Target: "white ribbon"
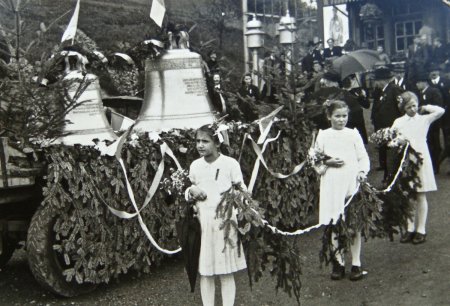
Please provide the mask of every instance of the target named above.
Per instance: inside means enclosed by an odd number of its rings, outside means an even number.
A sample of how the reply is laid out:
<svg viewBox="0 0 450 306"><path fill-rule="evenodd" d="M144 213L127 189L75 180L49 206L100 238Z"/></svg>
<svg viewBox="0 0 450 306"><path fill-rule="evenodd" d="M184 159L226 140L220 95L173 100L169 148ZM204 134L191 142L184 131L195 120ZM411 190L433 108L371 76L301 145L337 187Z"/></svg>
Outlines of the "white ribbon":
<svg viewBox="0 0 450 306"><path fill-rule="evenodd" d="M150 202L157 190L164 172L164 158L166 154L172 158L178 169L181 169L181 165L171 150L165 142L160 146L161 154L161 160L154 178L153 177L152 183L147 193L147 195L141 208L138 208L132 188L128 178L126 169L123 160L120 156L120 149L128 134L127 132L105 150L101 151L102 155L106 154L111 156L116 155L124 175L128 195L135 210L134 214L118 210L108 205L100 195L100 191L98 193L102 201L112 213L118 217L125 219L130 219L137 216L142 229L154 247L158 250L166 254L174 254L180 252L181 248L174 250L168 250L161 247L159 245L153 237L147 227L140 213Z"/></svg>

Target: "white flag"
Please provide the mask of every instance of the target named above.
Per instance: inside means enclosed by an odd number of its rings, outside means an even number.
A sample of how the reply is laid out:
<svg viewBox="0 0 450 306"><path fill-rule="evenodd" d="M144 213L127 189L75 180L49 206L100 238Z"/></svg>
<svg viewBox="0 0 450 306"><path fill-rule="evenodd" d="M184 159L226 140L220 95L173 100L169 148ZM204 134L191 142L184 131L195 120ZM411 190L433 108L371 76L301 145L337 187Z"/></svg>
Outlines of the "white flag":
<svg viewBox="0 0 450 306"><path fill-rule="evenodd" d="M152 0L152 3L150 13L150 18L154 20L156 24L160 27L162 26L162 24L165 14L166 10L164 0Z"/></svg>
<svg viewBox="0 0 450 306"><path fill-rule="evenodd" d="M63 42L71 39L72 41L72 45L76 34L79 12L80 4L80 0L78 0L73 14L69 23L62 37L61 42Z"/></svg>

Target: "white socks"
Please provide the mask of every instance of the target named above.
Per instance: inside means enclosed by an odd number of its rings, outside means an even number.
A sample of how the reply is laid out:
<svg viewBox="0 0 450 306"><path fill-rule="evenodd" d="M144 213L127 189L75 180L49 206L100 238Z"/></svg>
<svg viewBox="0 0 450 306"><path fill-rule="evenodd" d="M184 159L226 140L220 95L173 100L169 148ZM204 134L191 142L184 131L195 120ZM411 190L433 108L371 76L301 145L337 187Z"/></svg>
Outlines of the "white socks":
<svg viewBox="0 0 450 306"><path fill-rule="evenodd" d="M361 236L361 232L358 232L356 235L350 248L351 252L352 260L352 266L356 266L360 267L361 265L360 257L361 251L361 240L362 242Z"/></svg>
<svg viewBox="0 0 450 306"><path fill-rule="evenodd" d="M409 232L417 232L422 234L426 234L426 225L428 210L428 205L425 193L418 193L416 203L414 203L414 206L411 219L408 219L407 230Z"/></svg>
<svg viewBox="0 0 450 306"><path fill-rule="evenodd" d="M236 288L233 274L225 274L227 275L222 275L220 276L221 282L221 286L222 300L223 306L233 306L234 304Z"/></svg>
<svg viewBox="0 0 450 306"><path fill-rule="evenodd" d="M352 259L352 265L360 267L361 265L360 257L361 251L361 244L362 240L361 237L361 233L359 232L355 236L350 248ZM343 255L341 252L336 252L335 256L338 263L344 267L345 263ZM331 235L332 242L334 249L338 249L338 242L336 238L336 234L332 233L332 237Z"/></svg>
<svg viewBox="0 0 450 306"><path fill-rule="evenodd" d="M213 276L200 276L200 283L201 295L202 301L204 306L214 306L215 290L215 277Z"/></svg>
<svg viewBox="0 0 450 306"><path fill-rule="evenodd" d="M226 274L224 275L220 275L221 284L222 302L223 306L234 306L235 295L236 289L233 274ZM200 281L201 297L204 306L214 306L215 290L215 276L201 276Z"/></svg>

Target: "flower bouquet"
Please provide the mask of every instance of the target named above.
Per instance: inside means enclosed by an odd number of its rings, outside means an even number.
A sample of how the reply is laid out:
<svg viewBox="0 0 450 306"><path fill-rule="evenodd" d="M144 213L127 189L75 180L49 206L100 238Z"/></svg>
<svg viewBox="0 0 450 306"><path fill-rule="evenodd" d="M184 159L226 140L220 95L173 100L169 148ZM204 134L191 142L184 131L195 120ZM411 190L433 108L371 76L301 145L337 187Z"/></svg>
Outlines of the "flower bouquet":
<svg viewBox="0 0 450 306"><path fill-rule="evenodd" d="M319 175L323 175L326 171L328 167L325 163L325 161L331 158L331 157L327 155L321 150L317 148L311 148L308 153L307 160L307 164L313 168Z"/></svg>
<svg viewBox="0 0 450 306"><path fill-rule="evenodd" d="M184 193L186 189L190 184L189 176L189 172L187 170L183 169L174 170L172 167L170 170L172 173L169 178L165 178L161 181L160 186L161 184L161 189L165 190L169 195L184 197Z"/></svg>
<svg viewBox="0 0 450 306"><path fill-rule="evenodd" d="M369 137L369 141L373 143L378 146L381 146L386 145L391 148L403 148L404 146L407 142L406 140L401 133L399 133L397 129L388 127L390 128L385 128L381 129L374 133Z"/></svg>

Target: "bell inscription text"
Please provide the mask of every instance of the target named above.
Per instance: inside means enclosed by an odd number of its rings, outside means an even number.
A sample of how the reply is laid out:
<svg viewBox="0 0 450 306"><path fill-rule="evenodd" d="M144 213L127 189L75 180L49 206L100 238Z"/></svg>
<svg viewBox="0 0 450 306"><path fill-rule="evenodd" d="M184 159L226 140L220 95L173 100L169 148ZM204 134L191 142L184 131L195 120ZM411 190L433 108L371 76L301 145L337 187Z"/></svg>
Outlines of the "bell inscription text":
<svg viewBox="0 0 450 306"><path fill-rule="evenodd" d="M188 95L204 96L207 91L205 80L202 78L192 78L188 79L183 79L183 82L185 86L185 94Z"/></svg>

